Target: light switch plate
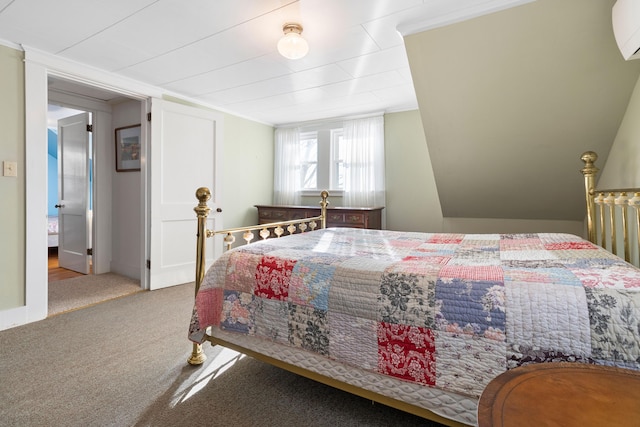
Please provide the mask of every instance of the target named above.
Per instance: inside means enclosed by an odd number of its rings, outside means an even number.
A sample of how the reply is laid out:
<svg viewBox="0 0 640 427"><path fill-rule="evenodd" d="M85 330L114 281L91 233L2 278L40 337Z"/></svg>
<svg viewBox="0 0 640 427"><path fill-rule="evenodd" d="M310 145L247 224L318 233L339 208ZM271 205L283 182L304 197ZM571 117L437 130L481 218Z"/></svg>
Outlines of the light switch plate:
<svg viewBox="0 0 640 427"><path fill-rule="evenodd" d="M4 161L3 164L3 176L12 177L17 177L17 162Z"/></svg>

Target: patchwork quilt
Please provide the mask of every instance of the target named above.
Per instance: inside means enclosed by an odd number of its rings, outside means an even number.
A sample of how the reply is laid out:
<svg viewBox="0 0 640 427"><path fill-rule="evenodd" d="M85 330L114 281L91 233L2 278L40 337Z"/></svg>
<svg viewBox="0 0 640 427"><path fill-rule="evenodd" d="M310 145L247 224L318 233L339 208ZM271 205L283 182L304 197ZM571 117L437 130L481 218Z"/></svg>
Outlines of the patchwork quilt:
<svg viewBox="0 0 640 427"><path fill-rule="evenodd" d="M226 252L208 271L196 297L189 335L194 342L202 342L210 326L309 351L339 362L411 382L477 397L491 379L508 369L531 363L570 361L640 369L640 270L585 240L569 234L438 234L333 228L262 241Z"/></svg>

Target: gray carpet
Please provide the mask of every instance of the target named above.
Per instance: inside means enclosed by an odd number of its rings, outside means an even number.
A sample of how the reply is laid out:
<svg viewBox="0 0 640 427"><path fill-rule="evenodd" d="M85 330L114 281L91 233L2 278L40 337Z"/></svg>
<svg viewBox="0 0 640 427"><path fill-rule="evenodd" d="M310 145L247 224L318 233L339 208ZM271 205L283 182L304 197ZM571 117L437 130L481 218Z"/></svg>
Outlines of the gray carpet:
<svg viewBox="0 0 640 427"><path fill-rule="evenodd" d="M73 278L48 282L48 316L59 314L64 312L86 307L97 303L131 294L142 290L139 281L115 274L111 273L81 276Z"/></svg>
<svg viewBox="0 0 640 427"><path fill-rule="evenodd" d="M193 298L193 284L188 284L151 292L141 292L49 318L42 321L0 332L0 426L180 426L195 425L220 426L437 426L424 420L311 381L247 357L231 359L222 368L216 367L224 349L206 344L204 349L209 358L201 368L191 367L185 362L192 348L186 337Z"/></svg>

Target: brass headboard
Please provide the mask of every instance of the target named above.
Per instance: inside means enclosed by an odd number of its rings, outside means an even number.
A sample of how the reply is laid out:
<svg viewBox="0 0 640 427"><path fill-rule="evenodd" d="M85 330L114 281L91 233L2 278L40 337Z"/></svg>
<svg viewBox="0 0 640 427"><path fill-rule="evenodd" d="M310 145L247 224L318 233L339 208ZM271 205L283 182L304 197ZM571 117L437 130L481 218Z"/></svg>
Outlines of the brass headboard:
<svg viewBox="0 0 640 427"><path fill-rule="evenodd" d="M623 251L625 260L638 266L640 261L640 188L612 189L596 189L595 178L599 169L594 165L598 157L594 151L588 151L582 154L581 158L585 165L581 170L584 177L587 214L587 236L590 241L603 247L616 255ZM621 232L622 242L618 241L618 236ZM634 247L631 246L631 240L635 241ZM633 219L629 223L629 217Z"/></svg>

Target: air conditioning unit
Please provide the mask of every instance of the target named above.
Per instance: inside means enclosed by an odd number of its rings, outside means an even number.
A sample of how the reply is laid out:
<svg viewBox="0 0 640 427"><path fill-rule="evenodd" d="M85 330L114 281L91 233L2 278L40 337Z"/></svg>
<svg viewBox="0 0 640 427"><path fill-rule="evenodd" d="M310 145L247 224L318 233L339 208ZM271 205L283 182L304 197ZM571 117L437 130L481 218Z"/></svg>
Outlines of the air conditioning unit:
<svg viewBox="0 0 640 427"><path fill-rule="evenodd" d="M612 9L612 20L614 36L618 46L625 60L640 59L640 0L617 0Z"/></svg>

